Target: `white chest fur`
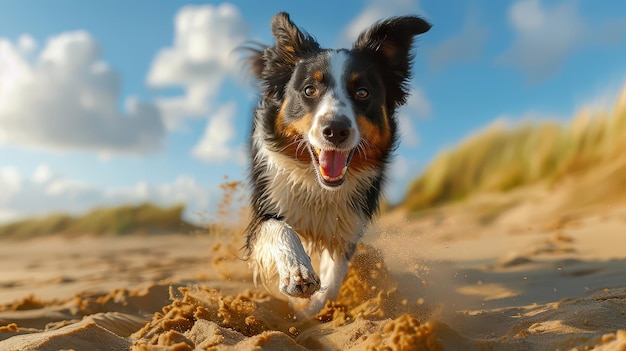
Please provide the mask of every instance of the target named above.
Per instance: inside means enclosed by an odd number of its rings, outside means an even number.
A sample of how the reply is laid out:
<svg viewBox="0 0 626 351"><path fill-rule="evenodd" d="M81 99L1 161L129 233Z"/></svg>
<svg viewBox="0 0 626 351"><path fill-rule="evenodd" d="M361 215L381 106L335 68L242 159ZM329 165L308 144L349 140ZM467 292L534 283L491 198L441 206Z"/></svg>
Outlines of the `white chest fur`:
<svg viewBox="0 0 626 351"><path fill-rule="evenodd" d="M353 194L362 193L371 183L376 174L374 170L366 170L356 174L348 173L346 180L340 188L331 190L322 187L318 182L312 165L296 162L284 155L270 151L261 147L258 156L266 160L268 169L265 175L269 184L268 205L278 214L299 234L307 251L327 249L332 253L337 251L345 252L349 243L355 242L362 234L368 221L359 204L353 201L363 201L364 199Z"/></svg>

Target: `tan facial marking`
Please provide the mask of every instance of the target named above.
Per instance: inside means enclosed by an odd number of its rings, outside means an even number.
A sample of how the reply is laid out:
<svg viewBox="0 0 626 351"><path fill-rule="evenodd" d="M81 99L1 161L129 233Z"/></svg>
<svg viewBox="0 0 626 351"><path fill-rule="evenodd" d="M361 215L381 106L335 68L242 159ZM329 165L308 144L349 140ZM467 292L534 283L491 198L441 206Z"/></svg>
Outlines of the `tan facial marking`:
<svg viewBox="0 0 626 351"><path fill-rule="evenodd" d="M355 72L353 72L350 77L350 83L354 84L355 83L359 80L360 80L360 74Z"/></svg>
<svg viewBox="0 0 626 351"><path fill-rule="evenodd" d="M304 163L311 163L311 157L307 148L302 146L299 141L302 139L302 135L307 134L312 124L313 116L309 113L296 121L287 123L284 118L285 110L290 102L286 99L283 103L275 121L275 131L281 140L281 147L280 152L284 154L292 157Z"/></svg>
<svg viewBox="0 0 626 351"><path fill-rule="evenodd" d="M362 139L366 140L369 145L373 147L377 147L378 146L383 148L388 146L390 142L391 138L390 132L389 128L382 128L374 124L370 121L366 117L362 115L357 115L357 122Z"/></svg>
<svg viewBox="0 0 626 351"><path fill-rule="evenodd" d="M313 123L313 115L309 113L293 122L292 122L285 126L285 130L288 134L295 135L302 135L308 133Z"/></svg>
<svg viewBox="0 0 626 351"><path fill-rule="evenodd" d="M357 123L361 136L366 142L364 149L360 152L355 152L354 156L351 163L350 168L357 170L371 166L380 164L380 160L386 151L387 152L391 144L391 132L386 108L385 105L381 106L383 118L384 119L382 127L374 124L364 115L357 115Z"/></svg>
<svg viewBox="0 0 626 351"><path fill-rule="evenodd" d="M324 77L324 73L321 71L314 71L311 77L317 82L322 82L322 81Z"/></svg>
<svg viewBox="0 0 626 351"><path fill-rule="evenodd" d="M383 121L384 127L390 134L390 128L388 115L386 105L382 104L384 105L381 105L381 112L383 116Z"/></svg>
<svg viewBox="0 0 626 351"><path fill-rule="evenodd" d="M278 132L282 131L284 128L283 129L284 124L283 119L284 121L284 111L289 103L289 99L287 97L283 102L276 118L275 123L275 130Z"/></svg>

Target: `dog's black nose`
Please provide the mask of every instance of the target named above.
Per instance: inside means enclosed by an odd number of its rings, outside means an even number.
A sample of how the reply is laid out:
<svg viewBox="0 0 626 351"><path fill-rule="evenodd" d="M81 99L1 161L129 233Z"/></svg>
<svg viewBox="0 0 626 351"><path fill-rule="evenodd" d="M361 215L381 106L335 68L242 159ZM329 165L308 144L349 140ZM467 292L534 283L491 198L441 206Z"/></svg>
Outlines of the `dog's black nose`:
<svg viewBox="0 0 626 351"><path fill-rule="evenodd" d="M322 133L325 139L335 145L338 145L347 140L350 135L351 131L351 124L349 120L344 117L325 121L322 125Z"/></svg>

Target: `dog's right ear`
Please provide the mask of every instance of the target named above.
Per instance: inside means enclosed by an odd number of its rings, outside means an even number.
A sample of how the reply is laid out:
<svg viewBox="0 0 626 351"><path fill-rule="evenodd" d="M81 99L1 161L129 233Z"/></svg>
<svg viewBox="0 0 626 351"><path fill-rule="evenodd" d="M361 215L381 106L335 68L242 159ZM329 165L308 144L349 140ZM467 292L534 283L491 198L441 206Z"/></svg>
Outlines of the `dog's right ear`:
<svg viewBox="0 0 626 351"><path fill-rule="evenodd" d="M303 57L320 50L320 46L313 37L299 29L290 19L289 14L282 12L275 15L271 22L271 27L272 33L275 39L275 48L277 53L284 64L293 66Z"/></svg>
<svg viewBox="0 0 626 351"><path fill-rule="evenodd" d="M420 17L412 16L391 17L392 18L376 23L360 34L353 47L355 50L363 52L375 58L383 70L384 80L388 89L388 101L393 103L396 107L405 103L408 96L409 87L408 83L411 76L411 69L413 56L410 52L415 36L426 32L431 28L430 24Z"/></svg>
<svg viewBox="0 0 626 351"><path fill-rule="evenodd" d="M289 81L293 72L295 66L299 60L309 55L321 51L320 46L313 37L299 29L291 20L287 13L282 12L275 15L271 21L271 27L272 33L275 39L275 45L264 49L257 46L247 48L250 53L247 59L247 63L251 71L256 77L264 88L264 93L268 98L282 99L285 87Z"/></svg>

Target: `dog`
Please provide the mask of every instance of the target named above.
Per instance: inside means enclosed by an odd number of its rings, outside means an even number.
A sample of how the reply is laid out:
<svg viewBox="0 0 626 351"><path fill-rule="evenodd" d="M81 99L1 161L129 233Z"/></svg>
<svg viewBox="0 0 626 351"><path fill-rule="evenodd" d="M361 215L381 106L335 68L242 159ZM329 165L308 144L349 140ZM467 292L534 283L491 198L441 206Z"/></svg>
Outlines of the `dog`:
<svg viewBox="0 0 626 351"><path fill-rule="evenodd" d="M245 256L254 272L255 284L260 276L265 286L278 273L279 291L291 298L309 299L300 314L309 317L318 313L327 301L336 298L357 245L372 218L377 212L387 169L398 140L395 112L408 98L413 56L411 51L415 36L428 31L431 26L423 18L412 16L394 17L374 24L360 35L351 49L323 49L313 37L297 27L286 13L277 13L270 22L275 43L272 47L249 47L248 63L261 91L260 103L255 107L249 147L251 165L249 175L252 218L246 230ZM319 276L312 266L310 254L319 254Z"/></svg>

